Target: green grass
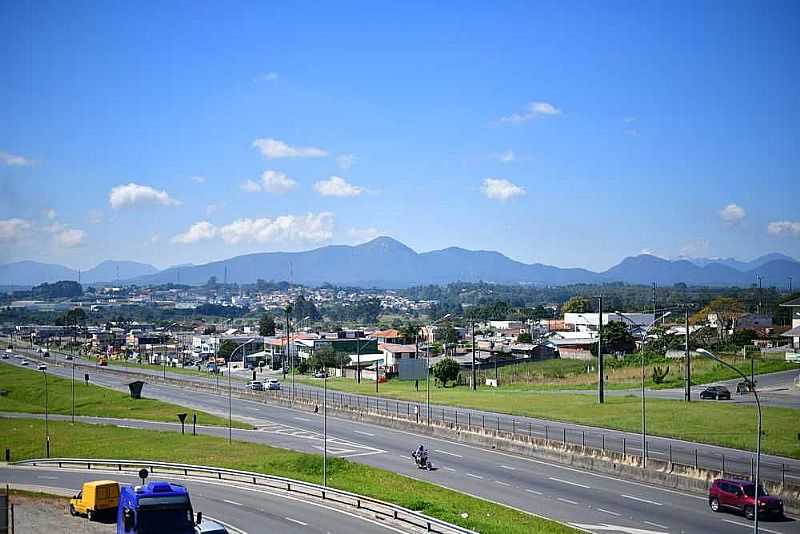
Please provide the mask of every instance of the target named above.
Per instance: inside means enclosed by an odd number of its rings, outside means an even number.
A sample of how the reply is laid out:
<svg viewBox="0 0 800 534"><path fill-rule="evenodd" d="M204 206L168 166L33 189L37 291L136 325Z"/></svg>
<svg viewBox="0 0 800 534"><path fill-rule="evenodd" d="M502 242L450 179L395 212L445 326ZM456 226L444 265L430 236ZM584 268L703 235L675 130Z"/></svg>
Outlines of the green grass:
<svg viewBox="0 0 800 534"><path fill-rule="evenodd" d="M133 399L127 394L92 384L86 385L79 374L75 382L75 414L80 415L177 422L177 413L197 413L199 424L227 426L227 419L176 405L152 399ZM44 414L44 395L45 389L43 372L0 363L0 389L6 393L0 395L0 411ZM47 396L49 413L71 415L71 380L47 374ZM238 428L251 428L251 426L234 420L233 425ZM147 393L147 384L143 393Z"/></svg>
<svg viewBox="0 0 800 534"><path fill-rule="evenodd" d="M190 435L104 426L50 422L51 456L150 460L224 467L282 476L321 484L323 460L320 455L300 453L258 444L235 441L229 445L224 438ZM576 532L571 528L496 504L384 470L335 458L328 462L328 481L330 486L397 504L486 534L565 533ZM18 460L43 456L43 422L38 420L12 420L0 418L0 447L12 448L12 459ZM462 512L468 514L467 520L461 517Z"/></svg>
<svg viewBox="0 0 800 534"><path fill-rule="evenodd" d="M633 396L607 396L605 404L599 405L593 395L545 392L507 386L499 389L483 387L474 392L467 387L438 387L431 385L431 403L464 407L515 415L578 423L593 426L636 432L641 431L641 399ZM749 450L755 449L754 437L756 430L755 407L722 402L685 402L675 400L647 399L647 426L650 434L676 438ZM796 438L800 430L800 410L777 407L763 407L765 437L761 445L765 452L800 459L800 443ZM408 400L424 404L426 400L426 383L421 381L418 393L414 388L414 383L393 380L379 385L380 396ZM360 385L349 379L332 378L328 380L328 388L371 395L375 393L375 381L363 381ZM307 378L295 379L306 383L320 385L321 381Z"/></svg>

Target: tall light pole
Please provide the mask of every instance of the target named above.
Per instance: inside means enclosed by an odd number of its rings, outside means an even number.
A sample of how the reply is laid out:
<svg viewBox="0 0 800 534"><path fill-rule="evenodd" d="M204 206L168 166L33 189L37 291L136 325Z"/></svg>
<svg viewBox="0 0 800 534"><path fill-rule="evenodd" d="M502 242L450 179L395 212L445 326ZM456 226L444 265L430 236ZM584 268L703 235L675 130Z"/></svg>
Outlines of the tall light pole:
<svg viewBox="0 0 800 534"><path fill-rule="evenodd" d="M599 317L598 324L598 402L602 405L604 402L604 363L602 342L603 328L603 296L597 296Z"/></svg>
<svg viewBox="0 0 800 534"><path fill-rule="evenodd" d="M755 499L754 508L754 515L753 532L757 534L759 526L758 514L759 504L759 489L761 439L762 431L762 412L759 398L756 390L755 383L751 382L744 373L734 366L726 362L704 348L698 348L697 352L706 356L731 369L743 378L745 382L749 383L751 389L754 395L756 401L758 418L757 421L757 440L755 470L755 488L754 495Z"/></svg>
<svg viewBox="0 0 800 534"><path fill-rule="evenodd" d="M685 389L684 394L686 402L691 402L691 363L689 347L689 337L690 333L689 328L689 309L687 305L684 310L685 328L685 355L684 353L685 361L685 368L684 372L685 378Z"/></svg>
<svg viewBox="0 0 800 534"><path fill-rule="evenodd" d="M435 321L429 323L428 334L429 339L427 344L426 357L426 385L427 393L426 391L427 414L427 424L430 425L431 419L430 394L430 353L433 336L433 326L442 321L449 319L453 315L448 313Z"/></svg>
<svg viewBox="0 0 800 534"><path fill-rule="evenodd" d="M72 407L71 411L71 421L73 425L75 422L75 361L73 357L72 362L72 369L71 392Z"/></svg>
<svg viewBox="0 0 800 534"><path fill-rule="evenodd" d="M232 443L232 393L231 370L230 364L236 352L255 340L255 338L252 338L243 344L235 348L228 357L227 365L228 373L228 388L229 392L228 415L228 442Z"/></svg>
<svg viewBox="0 0 800 534"><path fill-rule="evenodd" d="M324 375L323 379L324 387L323 410L323 438L324 444L323 448L324 452L323 461L323 486L327 488L327 376L328 378L327 366L323 366Z"/></svg>
<svg viewBox="0 0 800 534"><path fill-rule="evenodd" d="M472 388L474 392L477 388L476 379L476 343L475 326L475 322L473 319L472 324L472 384Z"/></svg>
<svg viewBox="0 0 800 534"><path fill-rule="evenodd" d="M646 467L647 457L646 424L646 406L645 383L645 373L644 350L640 350L641 368L641 412L642 444L642 453L643 467ZM645 338L647 332L659 321L671 314L671 311L668 311L661 316L653 320L645 329ZM621 312L615 311L616 315L625 319L630 322L634 326L638 326L636 322L631 319Z"/></svg>

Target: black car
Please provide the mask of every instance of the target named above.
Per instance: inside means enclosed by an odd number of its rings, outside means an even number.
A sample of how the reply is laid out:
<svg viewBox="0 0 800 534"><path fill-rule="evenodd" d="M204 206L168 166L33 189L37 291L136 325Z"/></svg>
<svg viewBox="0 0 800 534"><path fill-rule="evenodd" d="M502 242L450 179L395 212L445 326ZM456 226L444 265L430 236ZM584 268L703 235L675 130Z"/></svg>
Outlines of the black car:
<svg viewBox="0 0 800 534"><path fill-rule="evenodd" d="M700 399L731 400L731 393L726 387L722 386L709 386L699 394Z"/></svg>

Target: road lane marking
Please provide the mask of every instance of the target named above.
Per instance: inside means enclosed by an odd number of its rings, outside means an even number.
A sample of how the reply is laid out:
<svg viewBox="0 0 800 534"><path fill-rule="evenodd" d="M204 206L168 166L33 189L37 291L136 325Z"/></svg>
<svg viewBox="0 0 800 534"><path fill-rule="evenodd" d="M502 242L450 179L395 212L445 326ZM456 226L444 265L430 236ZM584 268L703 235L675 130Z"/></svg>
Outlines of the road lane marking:
<svg viewBox="0 0 800 534"><path fill-rule="evenodd" d="M752 524L748 524L740 522L727 519L723 519L723 521L736 525L744 527L751 529L753 528ZM759 530L773 534L782 534L781 532L768 529L764 528L759 524Z"/></svg>
<svg viewBox="0 0 800 534"><path fill-rule="evenodd" d="M662 506L662 504L657 502L637 497L624 494L621 495L621 496L628 499L658 506Z"/></svg>
<svg viewBox="0 0 800 534"><path fill-rule="evenodd" d="M306 422L312 422L312 420L305 418L297 416L295 416L294 419Z"/></svg>
<svg viewBox="0 0 800 534"><path fill-rule="evenodd" d="M223 499L223 502L236 506L243 506L242 504L235 501L230 500L226 499Z"/></svg>
<svg viewBox="0 0 800 534"><path fill-rule="evenodd" d="M664 525L649 521L645 521L643 522L654 527L661 528L667 530L670 528Z"/></svg>
<svg viewBox="0 0 800 534"><path fill-rule="evenodd" d="M444 466L443 467L444 469L449 471L454 472L457 470L455 469L450 467Z"/></svg>
<svg viewBox="0 0 800 534"><path fill-rule="evenodd" d="M374 437L375 435L371 433L361 431L357 430L354 430L353 432L358 434L370 437Z"/></svg>
<svg viewBox="0 0 800 534"><path fill-rule="evenodd" d="M40 479L51 480L56 480L59 478L55 476L38 476L36 477Z"/></svg>
<svg viewBox="0 0 800 534"><path fill-rule="evenodd" d="M600 508L597 508L598 511L617 517L618 517L622 514L615 512L611 511Z"/></svg>
<svg viewBox="0 0 800 534"><path fill-rule="evenodd" d="M559 497L557 500L563 502L574 505L578 505L578 503L574 501L567 499Z"/></svg>
<svg viewBox="0 0 800 534"><path fill-rule="evenodd" d="M300 525L303 526L308 526L308 524L299 520L291 518L292 517L285 517L286 520Z"/></svg>
<svg viewBox="0 0 800 534"><path fill-rule="evenodd" d="M477 479L481 479L481 480L485 477L477 475L470 473L466 473L466 476L472 477Z"/></svg>
<svg viewBox="0 0 800 534"><path fill-rule="evenodd" d="M447 455L460 458L463 458L463 456L458 454L442 450L439 450L437 449L433 451L436 452Z"/></svg>
<svg viewBox="0 0 800 534"><path fill-rule="evenodd" d="M548 477L549 479L550 480L566 484L584 488L587 489L591 489L591 487L587 485L569 481L553 477Z"/></svg>
<svg viewBox="0 0 800 534"><path fill-rule="evenodd" d="M510 470L514 471L516 468L504 465L500 465L499 467L503 469Z"/></svg>
<svg viewBox="0 0 800 534"><path fill-rule="evenodd" d="M511 484L502 481L496 480L495 482L498 484L508 487L512 486L511 485Z"/></svg>
<svg viewBox="0 0 800 534"><path fill-rule="evenodd" d="M525 491L533 494L541 496L542 494L543 493L535 490L529 489L525 489Z"/></svg>

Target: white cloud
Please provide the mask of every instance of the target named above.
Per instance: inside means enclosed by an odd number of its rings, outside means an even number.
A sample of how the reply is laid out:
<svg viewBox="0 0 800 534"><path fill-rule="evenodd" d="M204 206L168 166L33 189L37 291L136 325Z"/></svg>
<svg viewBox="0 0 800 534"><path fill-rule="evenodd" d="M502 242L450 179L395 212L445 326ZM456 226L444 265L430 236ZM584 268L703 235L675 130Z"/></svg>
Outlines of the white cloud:
<svg viewBox="0 0 800 534"><path fill-rule="evenodd" d="M314 189L320 194L324 196L345 197L353 197L358 196L364 192L364 189L349 183L343 178L338 176L332 176L327 180L320 181L315 184Z"/></svg>
<svg viewBox="0 0 800 534"><path fill-rule="evenodd" d="M212 203L207 205L206 209L206 213L207 215L211 215L216 212L220 209L220 205L215 203Z"/></svg>
<svg viewBox="0 0 800 534"><path fill-rule="evenodd" d="M767 228L770 235L782 236L785 235L797 237L800 237L800 221L777 221L769 223Z"/></svg>
<svg viewBox="0 0 800 534"><path fill-rule="evenodd" d="M0 220L0 242L12 242L17 241L22 238L23 234L31 228L31 222L17 218L10 218L12 219Z"/></svg>
<svg viewBox="0 0 800 534"><path fill-rule="evenodd" d="M33 160L31 160L22 156L2 151L0 151L0 163L9 166L30 166L34 164Z"/></svg>
<svg viewBox="0 0 800 534"><path fill-rule="evenodd" d="M151 244L155 244L159 242L161 238L160 234L158 233L156 233L151 236L150 241Z"/></svg>
<svg viewBox="0 0 800 534"><path fill-rule="evenodd" d="M202 176L193 176L189 178L191 179L190 180L198 184L201 184L206 182L207 181L206 177Z"/></svg>
<svg viewBox="0 0 800 534"><path fill-rule="evenodd" d="M279 77L278 73L274 72L268 72L257 75L253 77L253 81L255 82L276 81Z"/></svg>
<svg viewBox="0 0 800 534"><path fill-rule="evenodd" d="M217 235L217 228L212 224L207 221L202 221L192 224L186 233L176 235L172 239L172 243L187 244L191 244L199 241L211 239Z"/></svg>
<svg viewBox="0 0 800 534"><path fill-rule="evenodd" d="M336 157L336 162L338 167L343 170L347 170L351 168L356 159L353 154L341 154Z"/></svg>
<svg viewBox="0 0 800 534"><path fill-rule="evenodd" d="M702 239L698 239L687 242L680 250L680 257L704 257L709 255L711 243L707 240Z"/></svg>
<svg viewBox="0 0 800 534"><path fill-rule="evenodd" d="M549 103L540 101L533 101L528 104L523 112L519 113L515 113L509 116L502 117L499 122L516 124L526 122L542 116L555 116L561 114L561 110Z"/></svg>
<svg viewBox="0 0 800 534"><path fill-rule="evenodd" d="M273 170L267 170L262 174L261 179L263 189L268 192L279 194L285 193L296 187L296 181L287 176L285 173Z"/></svg>
<svg viewBox="0 0 800 534"><path fill-rule="evenodd" d="M509 149L500 153L494 154L493 153L493 157L503 163L510 163L515 161L516 157L513 150Z"/></svg>
<svg viewBox="0 0 800 534"><path fill-rule="evenodd" d="M505 201L517 196L521 196L526 194L526 190L505 179L495 178L488 178L484 180L481 190L483 194L488 198L496 200Z"/></svg>
<svg viewBox="0 0 800 534"><path fill-rule="evenodd" d="M315 158L327 156L327 152L321 148L315 147L294 147L289 145L282 141L269 138L260 138L253 141L253 146L259 149L263 156L268 159L291 158Z"/></svg>
<svg viewBox="0 0 800 534"><path fill-rule="evenodd" d="M133 183L116 186L112 189L109 195L109 201L112 208L117 209L126 206L131 206L137 204L158 204L166 206L179 205L180 202L170 197L166 191L161 191L157 190L152 187Z"/></svg>
<svg viewBox="0 0 800 534"><path fill-rule="evenodd" d="M67 248L72 248L80 246L84 244L86 234L83 230L75 229L64 229L64 230L56 234L56 242L60 247Z"/></svg>
<svg viewBox="0 0 800 534"><path fill-rule="evenodd" d="M352 243L357 244L367 242L372 240L381 235L381 233L378 229L371 227L367 228L352 228L348 231L348 235Z"/></svg>
<svg viewBox="0 0 800 534"><path fill-rule="evenodd" d="M274 218L240 219L220 228L219 233L224 241L229 244L234 244L252 242L264 243L278 241L311 242L315 243L329 240L333 237L334 214L329 212L323 212L316 215L309 213L304 216L285 215Z"/></svg>
<svg viewBox="0 0 800 534"><path fill-rule="evenodd" d="M57 234L67 229L67 226L58 222L54 222L50 224L43 226L42 229L46 232L52 234Z"/></svg>
<svg viewBox="0 0 800 534"><path fill-rule="evenodd" d="M260 184L252 180L249 179L239 185L241 190L251 193L260 192L262 189Z"/></svg>
<svg viewBox="0 0 800 534"><path fill-rule="evenodd" d="M46 216L49 220L53 220L57 217L57 213L55 209L51 208L46 211Z"/></svg>
<svg viewBox="0 0 800 534"><path fill-rule="evenodd" d="M740 206L734 203L730 203L722 209L719 213L720 218L725 222L730 223L735 223L739 222L746 217L746 211Z"/></svg>

